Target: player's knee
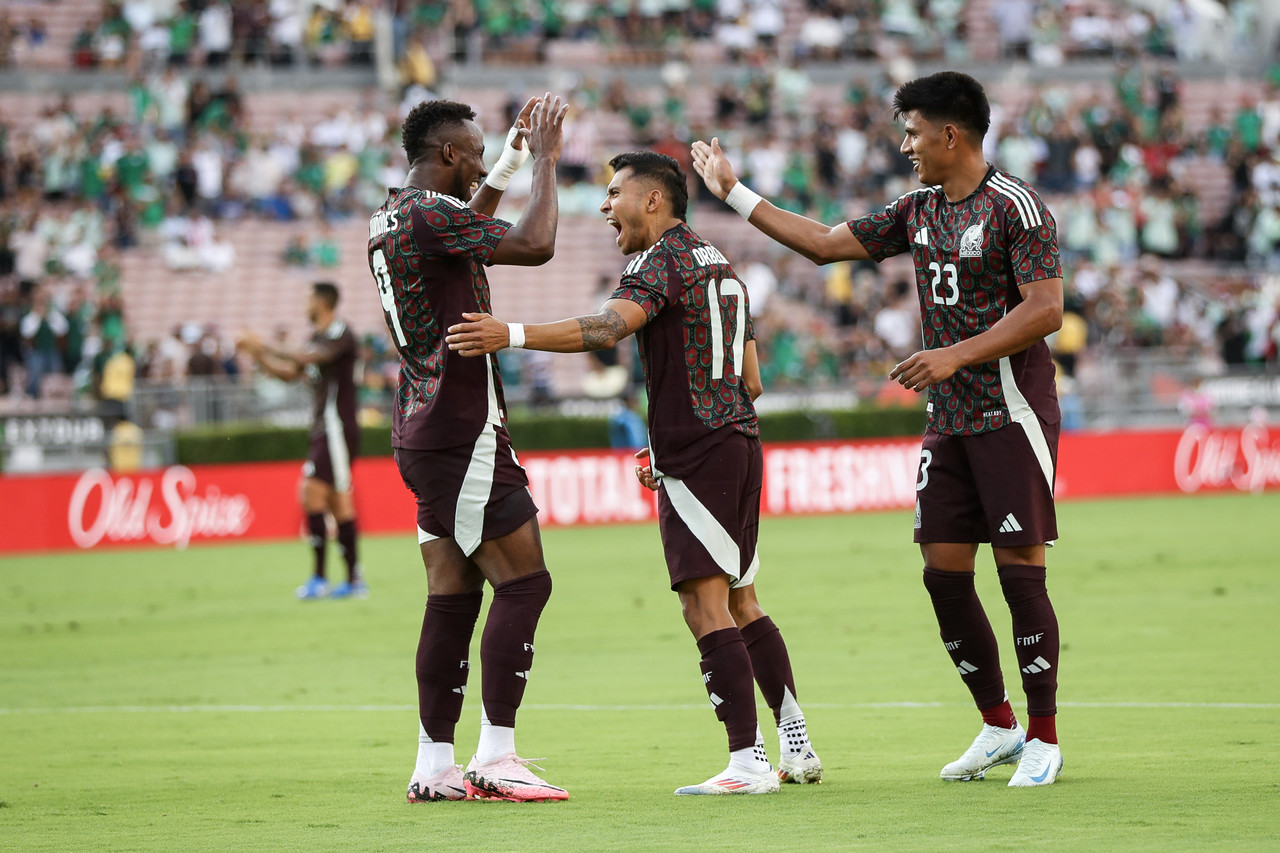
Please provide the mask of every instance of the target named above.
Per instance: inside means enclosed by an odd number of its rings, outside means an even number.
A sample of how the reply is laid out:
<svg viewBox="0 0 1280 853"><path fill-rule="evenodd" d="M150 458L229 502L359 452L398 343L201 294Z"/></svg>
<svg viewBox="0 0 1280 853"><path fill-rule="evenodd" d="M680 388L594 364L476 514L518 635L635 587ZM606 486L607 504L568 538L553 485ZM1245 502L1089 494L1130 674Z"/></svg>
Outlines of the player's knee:
<svg viewBox="0 0 1280 853"><path fill-rule="evenodd" d="M755 600L737 601L730 599L730 612L736 625L741 628L767 615Z"/></svg>
<svg viewBox="0 0 1280 853"><path fill-rule="evenodd" d="M495 597L499 596L517 598L524 604L541 610L550 598L553 584L550 573L544 569L500 583L494 587Z"/></svg>

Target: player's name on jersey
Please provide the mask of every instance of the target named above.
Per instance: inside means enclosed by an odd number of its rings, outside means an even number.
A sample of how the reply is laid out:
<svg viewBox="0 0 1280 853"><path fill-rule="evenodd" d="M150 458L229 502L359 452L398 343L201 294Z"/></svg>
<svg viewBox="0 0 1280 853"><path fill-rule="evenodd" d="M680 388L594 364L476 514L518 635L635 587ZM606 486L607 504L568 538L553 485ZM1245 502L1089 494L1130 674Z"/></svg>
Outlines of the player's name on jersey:
<svg viewBox="0 0 1280 853"><path fill-rule="evenodd" d="M369 239L374 240L399 227L396 210L377 211L369 220Z"/></svg>
<svg viewBox="0 0 1280 853"><path fill-rule="evenodd" d="M692 254L696 262L701 266L705 266L718 264L723 265L729 265L728 261L719 250L709 244L704 246L697 247L692 250Z"/></svg>

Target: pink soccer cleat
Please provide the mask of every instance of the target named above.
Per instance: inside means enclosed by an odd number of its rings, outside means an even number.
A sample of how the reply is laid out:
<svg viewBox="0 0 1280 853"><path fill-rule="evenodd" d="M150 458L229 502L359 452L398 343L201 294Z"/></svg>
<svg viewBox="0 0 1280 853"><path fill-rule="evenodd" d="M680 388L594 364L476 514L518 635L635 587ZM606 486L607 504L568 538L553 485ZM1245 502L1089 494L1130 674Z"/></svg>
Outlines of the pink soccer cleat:
<svg viewBox="0 0 1280 853"><path fill-rule="evenodd" d="M570 794L565 790L547 783L528 769L531 764L529 760L520 758L513 752L504 755L492 762L481 764L473 757L464 774L467 796L476 799L501 800L515 802L543 802L567 800Z"/></svg>
<svg viewBox="0 0 1280 853"><path fill-rule="evenodd" d="M467 793L461 765L452 765L440 773L430 778L426 778L414 773L409 784L406 797L408 803L416 803L466 799Z"/></svg>

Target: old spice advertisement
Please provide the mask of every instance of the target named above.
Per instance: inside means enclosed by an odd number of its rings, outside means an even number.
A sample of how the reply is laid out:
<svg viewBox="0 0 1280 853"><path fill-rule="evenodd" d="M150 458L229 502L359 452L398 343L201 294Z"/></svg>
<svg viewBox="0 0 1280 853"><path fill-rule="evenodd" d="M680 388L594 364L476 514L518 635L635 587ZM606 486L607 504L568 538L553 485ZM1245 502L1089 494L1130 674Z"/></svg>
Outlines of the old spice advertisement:
<svg viewBox="0 0 1280 853"><path fill-rule="evenodd" d="M97 468L73 475L0 477L0 553L149 545L183 548L193 543L284 538L298 535L302 519L296 500L300 463L283 462L234 465L178 466L133 474L115 474ZM1059 451L1056 494L1061 499L1127 495L1234 491L1257 492L1280 487L1280 431L1255 423L1245 427L1215 428L1193 425L1183 430L1069 433L1062 437ZM766 445L762 512L767 515L907 510L913 506L919 461L918 438ZM635 481L633 455L624 451L569 451L520 454L545 526L649 521L657 516L654 496ZM358 460L355 469L356 498L363 531L413 533L416 509L390 457Z"/></svg>

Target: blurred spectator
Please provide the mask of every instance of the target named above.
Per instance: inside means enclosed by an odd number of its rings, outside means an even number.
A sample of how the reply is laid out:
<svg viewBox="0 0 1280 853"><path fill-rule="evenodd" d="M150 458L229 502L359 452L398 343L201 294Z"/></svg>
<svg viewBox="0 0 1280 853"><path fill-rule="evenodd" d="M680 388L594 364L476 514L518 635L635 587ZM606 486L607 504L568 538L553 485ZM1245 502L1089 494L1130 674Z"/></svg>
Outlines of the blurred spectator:
<svg viewBox="0 0 1280 853"><path fill-rule="evenodd" d="M199 45L203 55L203 61L206 66L216 68L223 66L229 60L233 44L233 17L231 5L227 0L209 0L198 16L198 31Z"/></svg>
<svg viewBox="0 0 1280 853"><path fill-rule="evenodd" d="M40 288L35 292L31 309L21 320L19 328L24 352L24 363L27 374L25 388L27 395L35 400L40 398L44 378L61 370L61 353L65 347L68 323L64 315L53 306L47 290Z"/></svg>
<svg viewBox="0 0 1280 853"><path fill-rule="evenodd" d="M93 395L99 402L99 411L109 429L126 417L127 406L133 394L137 372L137 363L123 340L109 340L94 360L92 372Z"/></svg>
<svg viewBox="0 0 1280 853"><path fill-rule="evenodd" d="M638 450L648 445L647 427L644 417L641 413L634 393L627 393L618 398L617 407L608 419L609 445L616 449Z"/></svg>

